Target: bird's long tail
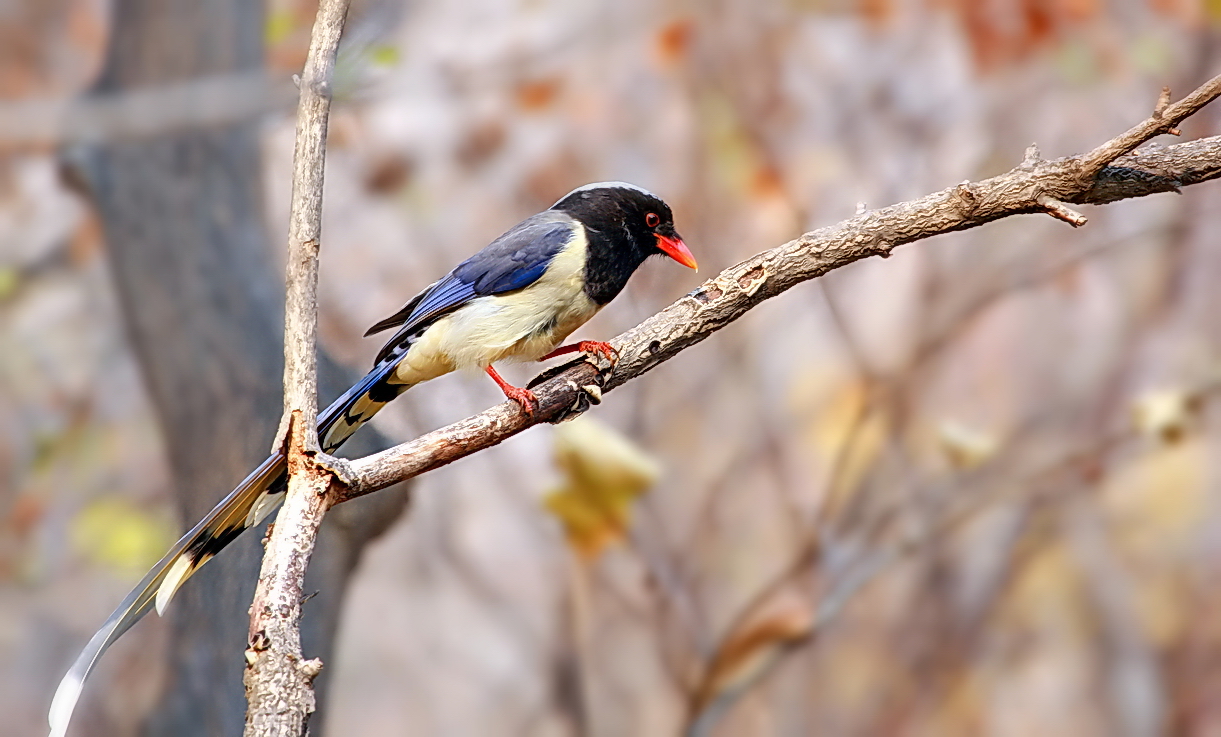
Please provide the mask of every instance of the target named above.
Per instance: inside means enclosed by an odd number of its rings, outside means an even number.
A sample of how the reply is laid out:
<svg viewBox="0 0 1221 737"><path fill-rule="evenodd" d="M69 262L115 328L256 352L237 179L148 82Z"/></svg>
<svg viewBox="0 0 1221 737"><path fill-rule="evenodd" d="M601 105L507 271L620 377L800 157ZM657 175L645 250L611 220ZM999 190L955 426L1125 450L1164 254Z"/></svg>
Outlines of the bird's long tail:
<svg viewBox="0 0 1221 737"><path fill-rule="evenodd" d="M161 614L180 585L205 563L246 530L257 525L282 502L287 485L286 462L282 453L275 453L266 459L207 515L176 543L127 596L89 642L62 680L52 701L49 716L52 737L63 737L86 677L103 652L153 607ZM331 453L387 403L407 389L410 385L393 383L394 371L401 353L381 362L367 375L327 408L319 417L319 442L324 452Z"/></svg>

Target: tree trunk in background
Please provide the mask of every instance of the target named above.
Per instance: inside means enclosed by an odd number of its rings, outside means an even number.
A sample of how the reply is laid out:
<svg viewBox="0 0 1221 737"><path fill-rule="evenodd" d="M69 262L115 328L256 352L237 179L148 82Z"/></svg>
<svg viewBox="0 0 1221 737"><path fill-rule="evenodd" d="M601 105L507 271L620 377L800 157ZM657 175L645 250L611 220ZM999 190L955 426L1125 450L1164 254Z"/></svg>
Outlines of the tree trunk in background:
<svg viewBox="0 0 1221 737"><path fill-rule="evenodd" d="M129 335L162 426L176 482L175 494L185 524L193 524L267 454L281 411L283 276L270 262L262 205L259 122L252 119L206 129L176 130L138 139L85 144L64 151L65 166L85 187L99 215ZM261 549L258 534L248 534L201 571L175 598L172 613L171 675L163 697L147 721L146 735L240 735L245 709L242 681L242 656ZM264 67L264 13L260 0L115 0L107 60L94 94L112 94L215 75L258 72ZM329 661L345 584L364 543L396 518L406 497L393 492L339 508L327 518L306 584L321 594L306 606L303 633L305 653ZM348 386L342 372L323 355L320 360L320 394L324 404ZM369 452L380 439L367 431L352 442L355 452ZM319 681L320 706L325 698L325 681Z"/></svg>

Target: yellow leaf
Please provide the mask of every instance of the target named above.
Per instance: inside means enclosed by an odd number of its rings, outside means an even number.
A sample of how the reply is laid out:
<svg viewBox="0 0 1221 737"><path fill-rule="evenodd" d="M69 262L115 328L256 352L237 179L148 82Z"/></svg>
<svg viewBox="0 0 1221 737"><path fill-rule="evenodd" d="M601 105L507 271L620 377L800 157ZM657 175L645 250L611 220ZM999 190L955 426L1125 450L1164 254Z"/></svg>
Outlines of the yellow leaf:
<svg viewBox="0 0 1221 737"><path fill-rule="evenodd" d="M274 45L284 41L292 34L296 26L296 21L292 12L284 9L279 9L268 13L265 23L264 35L265 41L268 45Z"/></svg>
<svg viewBox="0 0 1221 737"><path fill-rule="evenodd" d="M9 267L0 267L0 299L3 299L15 292L20 283L20 275L16 269Z"/></svg>
<svg viewBox="0 0 1221 737"><path fill-rule="evenodd" d="M1199 398L1181 390L1169 389L1148 392L1137 398L1133 405L1132 413L1135 427L1144 434L1171 443L1181 440L1190 428L1192 420L1199 409Z"/></svg>
<svg viewBox="0 0 1221 737"><path fill-rule="evenodd" d="M979 430L951 420L945 420L938 425L938 441L943 452L955 468L968 469L977 467L995 455L998 445L996 438Z"/></svg>
<svg viewBox="0 0 1221 737"><path fill-rule="evenodd" d="M372 48L370 52L370 60L374 65L382 67L392 67L399 63L401 57L398 47L387 44L381 44Z"/></svg>
<svg viewBox="0 0 1221 737"><path fill-rule="evenodd" d="M745 190L745 184L756 163L756 154L751 142L738 117L730 100L721 94L710 91L699 99L699 119L703 125L706 139L707 158L713 169L727 185Z"/></svg>
<svg viewBox="0 0 1221 737"><path fill-rule="evenodd" d="M820 461L835 472L827 504L837 507L850 499L874 464L885 444L889 428L888 418L880 411L870 411L868 388L863 382L853 380L836 384L812 410L805 434L806 442L813 447Z"/></svg>
<svg viewBox="0 0 1221 737"><path fill-rule="evenodd" d="M92 502L77 514L71 524L71 538L76 549L92 562L116 569L124 575L141 572L157 561L174 540L173 532L166 521L147 512L131 502L121 498L111 497Z"/></svg>
<svg viewBox="0 0 1221 737"><path fill-rule="evenodd" d="M1192 438L1185 442L1167 446L1158 446L1117 466L1109 475L1104 486L1102 498L1116 541L1126 554L1145 560L1172 560L1177 556L1181 560L1192 556L1192 541L1197 540L1202 525L1208 519L1209 487L1207 474L1210 464L1208 444L1202 438Z"/></svg>
<svg viewBox="0 0 1221 737"><path fill-rule="evenodd" d="M1073 639L1080 635L1080 628L1087 617L1079 571L1059 538L1038 534L1031 540L1009 589L1003 611L1004 625L1022 630L1038 631L1045 635Z"/></svg>
<svg viewBox="0 0 1221 737"><path fill-rule="evenodd" d="M630 523L632 502L653 484L660 472L657 462L618 432L588 417L584 417L557 427L555 434L556 462L564 477L561 486L546 496L544 506L562 522L570 545L584 558L593 559L607 546L622 539Z"/></svg>

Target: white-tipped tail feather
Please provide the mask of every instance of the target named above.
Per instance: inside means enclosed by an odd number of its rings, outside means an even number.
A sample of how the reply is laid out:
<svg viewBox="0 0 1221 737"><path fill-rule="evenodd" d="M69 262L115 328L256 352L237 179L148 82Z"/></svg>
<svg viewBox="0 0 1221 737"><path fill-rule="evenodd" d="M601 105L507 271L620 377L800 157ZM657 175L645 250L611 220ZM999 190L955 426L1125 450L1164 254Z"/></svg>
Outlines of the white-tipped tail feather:
<svg viewBox="0 0 1221 737"><path fill-rule="evenodd" d="M275 503L267 504L267 499L281 500L283 495L266 492L283 477L284 457L276 455L267 459L187 534L180 539L167 554L128 595L89 642L61 682L53 699L49 713L50 737L65 737L72 714L88 675L99 658L115 640L154 607L159 615L164 611L178 588L223 546L247 528L245 523L253 509L262 505L262 516L274 509Z"/></svg>
<svg viewBox="0 0 1221 737"><path fill-rule="evenodd" d="M57 689L51 705L49 715L50 737L64 737L76 703L78 700L83 687L83 679L69 673L64 678Z"/></svg>
<svg viewBox="0 0 1221 737"><path fill-rule="evenodd" d="M248 528L256 526L269 514L279 506L283 502L284 496L283 492L274 494L264 494L257 499L255 504L248 513L245 520L245 526Z"/></svg>
<svg viewBox="0 0 1221 737"><path fill-rule="evenodd" d="M155 610L159 616L163 616L165 610L174 594L196 567L191 559L187 556L181 556L174 561L157 590L155 601Z"/></svg>
<svg viewBox="0 0 1221 737"><path fill-rule="evenodd" d="M285 466L284 458L277 454L268 458L175 545L128 595L89 642L59 685L49 712L51 737L65 737L72 714L88 675L99 658L114 641L153 608L162 615L182 584L221 549L245 530L255 526L282 503ZM334 434L336 447L379 409L381 404L368 405L363 414L349 422L345 420L345 412L394 367L384 365L330 406L320 419L320 425L327 430L342 426Z"/></svg>

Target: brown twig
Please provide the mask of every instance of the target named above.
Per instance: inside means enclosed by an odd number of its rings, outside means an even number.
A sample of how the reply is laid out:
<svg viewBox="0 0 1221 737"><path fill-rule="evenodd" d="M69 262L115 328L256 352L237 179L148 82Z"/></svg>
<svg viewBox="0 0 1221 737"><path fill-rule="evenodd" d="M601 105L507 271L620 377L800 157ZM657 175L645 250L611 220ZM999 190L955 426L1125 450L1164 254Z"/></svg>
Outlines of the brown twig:
<svg viewBox="0 0 1221 737"><path fill-rule="evenodd" d="M313 550L317 529L330 503L331 471L320 463L317 438L316 305L317 262L320 240L324 158L332 78L337 50L349 4L348 0L321 0L313 30L309 52L300 83L286 275L284 413L275 446L285 448L289 474L287 497L268 540L252 608L245 681L248 703L246 737L301 737L315 705L312 681L323 666L319 660L305 660L301 653L299 623L305 569Z"/></svg>
<svg viewBox="0 0 1221 737"><path fill-rule="evenodd" d="M1088 181L1121 156L1125 155L1159 134L1169 133L1181 122L1197 112L1221 94L1221 76L1216 76L1177 103L1163 105L1159 100L1151 117L1120 135L1098 147L1082 158L1079 172L1083 181ZM1162 94L1169 100L1169 91L1164 89Z"/></svg>
<svg viewBox="0 0 1221 737"><path fill-rule="evenodd" d="M1153 118L1159 118L1163 116L1170 102L1171 96L1171 91L1169 86L1164 86L1155 105L1153 113ZM1167 135L1181 136L1181 130L1172 127L1166 130Z"/></svg>
<svg viewBox="0 0 1221 737"><path fill-rule="evenodd" d="M350 487L340 492L343 501L413 477L499 443L534 424L555 421L600 400L603 393L637 377L731 323L759 303L798 284L870 256L887 256L895 247L937 235L972 228L1012 215L1055 211L1058 217L1079 226L1085 219L1066 204L1101 204L1162 192L1178 192L1182 187L1221 177L1221 136L1133 153L1132 149L1196 112L1221 93L1221 75L1152 118L1085 155L1043 161L1032 146L1021 166L989 180L967 182L919 199L868 212L757 255L727 269L669 307L613 340L620 361L607 373L582 360L542 375L533 388L541 406L532 417L523 416L512 403L503 404L391 449L350 463Z"/></svg>

